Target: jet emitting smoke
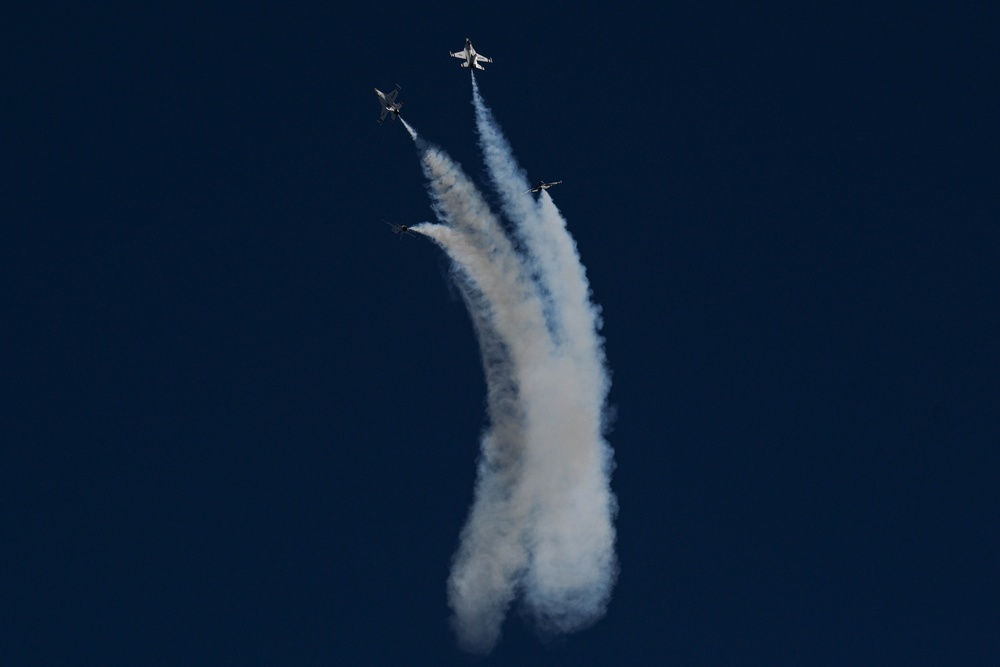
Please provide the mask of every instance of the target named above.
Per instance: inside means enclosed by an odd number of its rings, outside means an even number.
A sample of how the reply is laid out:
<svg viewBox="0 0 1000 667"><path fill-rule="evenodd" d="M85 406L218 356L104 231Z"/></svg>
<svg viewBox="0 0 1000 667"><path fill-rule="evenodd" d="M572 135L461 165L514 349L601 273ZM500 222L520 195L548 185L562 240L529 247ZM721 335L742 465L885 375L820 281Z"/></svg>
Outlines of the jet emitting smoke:
<svg viewBox="0 0 1000 667"><path fill-rule="evenodd" d="M442 224L423 224L414 229L436 241L453 259L455 279L467 304L480 344L487 384L489 427L483 435L475 496L447 586L459 645L472 652L488 653L497 642L505 613L518 594L542 631L573 632L594 623L604 612L616 575L613 519L617 505L608 485L613 455L603 437L605 400L609 387L596 308L591 304L586 276L565 222L546 191L537 202L525 192L528 184L494 118L482 99L472 75L477 127L488 173L519 241L517 248L469 178L443 151L428 146L406 125L422 153L422 168L427 178L434 211Z"/></svg>

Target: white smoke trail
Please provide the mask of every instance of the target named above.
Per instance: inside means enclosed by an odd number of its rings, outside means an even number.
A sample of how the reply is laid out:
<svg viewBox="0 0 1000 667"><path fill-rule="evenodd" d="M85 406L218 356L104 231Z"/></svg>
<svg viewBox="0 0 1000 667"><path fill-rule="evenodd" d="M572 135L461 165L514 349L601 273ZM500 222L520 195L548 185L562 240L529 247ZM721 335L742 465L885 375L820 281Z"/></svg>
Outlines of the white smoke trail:
<svg viewBox="0 0 1000 667"><path fill-rule="evenodd" d="M434 210L447 225L419 225L415 230L432 238L450 254L458 269L456 278L468 305L479 336L488 388L488 403L491 427L483 437L475 500L462 535L449 580L449 597L454 613L453 625L464 649L479 653L488 652L498 640L501 624L527 564L525 532L534 499L524 487L525 405L529 404L538 384L526 379L553 354L536 288L523 270L519 256L472 183L444 153L434 148L425 148L421 164L429 181Z"/></svg>
<svg viewBox="0 0 1000 667"><path fill-rule="evenodd" d="M454 612L453 624L463 649L487 653L497 642L504 615L519 589L542 630L568 632L590 625L603 614L616 575L613 520L616 505L608 484L612 454L602 435L602 413L608 386L596 310L591 304L585 275L564 220L545 193L538 204L523 192L528 185L497 125L474 87L480 141L491 178L501 194L504 211L513 222L529 256L519 253L471 181L442 151L427 146L406 126L420 149L434 209L442 225L423 224L414 229L439 243L456 263L455 278L468 305L480 342L487 383L490 426L484 435L475 498L449 578L449 599ZM560 331L556 340L552 335L553 325Z"/></svg>
<svg viewBox="0 0 1000 667"><path fill-rule="evenodd" d="M418 136L414 128L413 128L400 116L400 120L414 141L418 141Z"/></svg>
<svg viewBox="0 0 1000 667"><path fill-rule="evenodd" d="M440 225L421 225L418 231L431 237L451 255L456 266L455 278L467 303L479 340L487 384L487 403L490 425L482 438L474 502L461 536L448 584L449 601L454 613L452 623L463 649L477 653L488 653L498 641L502 622L527 564L525 529L530 508L520 483L524 468L525 419L513 361L508 347L493 324L496 320L487 296L479 290L476 276L482 265L477 254L460 232Z"/></svg>
<svg viewBox="0 0 1000 667"><path fill-rule="evenodd" d="M610 491L608 479L612 463L610 448L603 438L605 402L610 383L606 371L598 309L591 303L589 286L575 244L547 191L542 191L538 205L526 191L528 183L496 121L481 97L473 74L473 98L480 144L491 180L498 191L506 213L526 247L531 264L551 302L552 326L560 340L559 352L548 375L553 390L545 393L547 404L538 407L544 421L529 426L529 434L539 436L528 451L547 458L528 467L548 476L566 472L564 484L549 484L532 526L532 562L527 574L526 598L530 609L543 624L561 632L587 626L602 615L616 576L613 521L617 504ZM550 437L549 429L560 429Z"/></svg>

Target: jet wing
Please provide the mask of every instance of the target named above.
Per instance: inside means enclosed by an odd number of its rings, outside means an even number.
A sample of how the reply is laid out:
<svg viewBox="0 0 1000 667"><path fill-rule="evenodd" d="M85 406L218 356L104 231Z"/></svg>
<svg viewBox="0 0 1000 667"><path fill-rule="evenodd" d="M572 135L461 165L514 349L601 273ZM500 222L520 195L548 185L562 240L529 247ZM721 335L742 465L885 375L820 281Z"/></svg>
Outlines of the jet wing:
<svg viewBox="0 0 1000 667"><path fill-rule="evenodd" d="M467 57L464 51L459 51L461 52L451 52L449 56L459 58L465 59Z"/></svg>
<svg viewBox="0 0 1000 667"><path fill-rule="evenodd" d="M492 58L490 58L486 57L481 54L476 54L476 60L479 62L486 62L491 63L493 62Z"/></svg>
<svg viewBox="0 0 1000 667"><path fill-rule="evenodd" d="M385 95L385 97L387 104L392 104L394 103L399 92L398 88L390 92Z"/></svg>

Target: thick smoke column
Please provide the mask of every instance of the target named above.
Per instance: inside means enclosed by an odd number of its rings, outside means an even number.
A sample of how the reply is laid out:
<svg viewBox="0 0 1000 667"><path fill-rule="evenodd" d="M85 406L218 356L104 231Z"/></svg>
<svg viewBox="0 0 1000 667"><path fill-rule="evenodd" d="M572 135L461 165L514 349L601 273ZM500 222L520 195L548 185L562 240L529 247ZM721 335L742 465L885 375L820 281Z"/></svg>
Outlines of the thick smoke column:
<svg viewBox="0 0 1000 667"><path fill-rule="evenodd" d="M471 313L480 342L487 383L490 427L483 437L476 493L449 581L449 598L455 614L453 623L463 649L484 653L490 650L499 638L500 626L528 563L526 533L533 501L523 486L526 431L523 391L518 378L550 356L552 352L535 284L525 275L516 251L468 177L441 151L429 147L423 152L422 165L428 179L435 212L446 225L421 225L416 230L431 237L449 253L456 265L455 277Z"/></svg>
<svg viewBox="0 0 1000 667"><path fill-rule="evenodd" d="M616 505L608 485L612 453L603 438L605 401L609 385L602 344L597 332L600 322L597 310L590 301L589 286L573 240L547 191L542 191L538 204L525 192L528 183L496 121L482 99L473 74L473 99L480 142L490 177L501 198L505 212L528 250L528 260L550 302L551 326L560 344L546 371L546 380L552 385L540 405L535 406L540 422L529 424L529 452L538 464L529 463L529 473L550 479L532 525L532 565L527 573L526 598L529 608L543 625L565 632L587 626L602 615L615 577L613 517Z"/></svg>
<svg viewBox="0 0 1000 667"><path fill-rule="evenodd" d="M597 312L590 301L586 276L564 221L546 192L536 204L504 138L480 96L473 77L477 125L488 171L520 243L516 247L468 177L443 151L425 144L408 124L406 128L417 143L435 212L442 225L423 224L414 229L436 241L453 258L455 279L469 308L480 344L488 391L489 426L483 437L475 497L448 584L454 626L463 649L486 654L495 645L506 610L518 594L543 631L568 632L589 626L603 614L616 574L613 519L616 505L609 487L611 452L603 437L603 412L608 386Z"/></svg>

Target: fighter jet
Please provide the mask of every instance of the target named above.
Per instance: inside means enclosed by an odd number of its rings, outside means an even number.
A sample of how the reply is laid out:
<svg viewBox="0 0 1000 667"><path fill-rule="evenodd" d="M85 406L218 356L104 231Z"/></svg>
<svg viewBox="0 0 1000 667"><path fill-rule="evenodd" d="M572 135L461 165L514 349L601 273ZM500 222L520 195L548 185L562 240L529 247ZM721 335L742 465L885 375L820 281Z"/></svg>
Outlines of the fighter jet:
<svg viewBox="0 0 1000 667"><path fill-rule="evenodd" d="M405 225L397 224L382 220L391 227L391 231L395 234L401 239L403 235L416 236L411 230L410 232L410 227Z"/></svg>
<svg viewBox="0 0 1000 667"><path fill-rule="evenodd" d="M382 106L381 116L377 123L382 125L388 113L392 113L391 120L395 121L403 106L402 102L396 103L396 97L402 88L397 84L394 90L390 93L386 94L374 87L374 92L381 102Z"/></svg>
<svg viewBox="0 0 1000 667"><path fill-rule="evenodd" d="M554 182L548 183L541 181L534 187L525 192L527 193L536 193L550 188L563 182L562 180Z"/></svg>
<svg viewBox="0 0 1000 667"><path fill-rule="evenodd" d="M467 38L464 50L457 52L449 53L453 57L462 59L466 62L461 63L461 67L465 68L474 67L480 70L486 69L478 63L484 62L493 63L492 59L477 53L473 47L470 39Z"/></svg>

